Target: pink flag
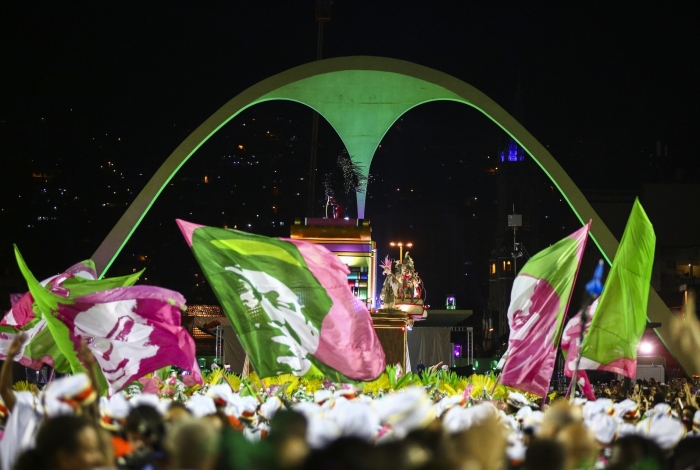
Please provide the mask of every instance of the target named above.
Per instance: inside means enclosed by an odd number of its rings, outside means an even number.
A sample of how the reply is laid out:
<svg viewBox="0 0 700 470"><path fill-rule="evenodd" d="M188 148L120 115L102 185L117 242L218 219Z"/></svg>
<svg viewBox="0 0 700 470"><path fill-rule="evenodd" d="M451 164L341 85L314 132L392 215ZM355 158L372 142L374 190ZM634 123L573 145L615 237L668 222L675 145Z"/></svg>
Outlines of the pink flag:
<svg viewBox="0 0 700 470"><path fill-rule="evenodd" d="M109 384L110 395L146 374L163 367L173 365L189 371L198 382L202 382L200 371L196 361L194 341L186 330L181 327L181 310L185 308L185 300L180 293L157 287L141 285L111 289L76 298L72 304L60 304L57 316L68 326L72 342L78 344L81 338L85 338Z"/></svg>
<svg viewBox="0 0 700 470"><path fill-rule="evenodd" d="M581 336L581 314L579 312L570 319L565 328L562 337L561 344L561 348L565 358L564 372L567 377L572 378L576 365L576 360L580 350L581 344L580 340ZM585 370L579 370L577 376L577 381L585 396L590 400L596 400L593 388ZM586 333L590 326L592 318L599 300L597 300L590 306L588 319L585 326Z"/></svg>
<svg viewBox="0 0 700 470"><path fill-rule="evenodd" d="M547 395L556 356L556 351L573 287L585 246L590 226L590 222L578 231L533 256L523 267L514 280L511 295L511 302L507 313L510 329L509 346L504 369L500 377L500 383L541 396Z"/></svg>
<svg viewBox="0 0 700 470"><path fill-rule="evenodd" d="M28 292L24 294L12 294L11 300L12 306L0 322L0 360L5 360L5 352L16 335L23 331L28 338L15 360L23 366L38 370L45 364L55 368L61 372L68 372L70 368L57 347L44 319L36 316L34 312L34 297ZM90 280L96 280L96 273L92 262L88 260L72 266L62 273L48 278L39 283L43 286L48 286L53 293L64 294L63 284L68 279L80 278Z"/></svg>

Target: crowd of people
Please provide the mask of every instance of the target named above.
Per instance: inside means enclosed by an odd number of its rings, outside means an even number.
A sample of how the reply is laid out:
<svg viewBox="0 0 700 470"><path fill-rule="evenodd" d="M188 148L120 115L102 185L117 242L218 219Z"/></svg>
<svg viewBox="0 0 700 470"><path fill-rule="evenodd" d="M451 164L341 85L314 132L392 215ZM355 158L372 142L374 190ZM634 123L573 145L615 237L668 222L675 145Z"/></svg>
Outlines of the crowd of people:
<svg viewBox="0 0 700 470"><path fill-rule="evenodd" d="M491 400L485 390L481 401L465 394L431 393L418 385L373 396L351 387L338 386L316 391L309 400L297 400L291 395L269 393L243 394L226 383L208 384L183 402L146 393L128 395L123 392L100 398L89 352L86 347L80 354L88 372L54 380L41 390L12 390L11 365L4 365L0 375L3 434L0 444L0 461L3 470L52 469L80 470L101 468L132 469L396 469L520 469L567 470L597 468L624 469L688 469L700 464L700 417L695 400L695 384L681 381L665 384L639 382L625 398L620 382L597 386L601 397L595 400L556 398L540 407L523 394L510 392L504 400ZM11 344L7 356L18 353L22 337Z"/></svg>
<svg viewBox="0 0 700 470"><path fill-rule="evenodd" d="M643 413L659 403L665 402L670 404L676 416L688 415L698 409L696 394L700 387L700 376L695 376L691 379L679 378L671 379L668 383L658 382L653 378L646 380L638 380L626 388L623 381L615 380L608 384L597 384L594 388L597 397L608 398L618 402L628 398L633 400L639 404L640 409Z"/></svg>

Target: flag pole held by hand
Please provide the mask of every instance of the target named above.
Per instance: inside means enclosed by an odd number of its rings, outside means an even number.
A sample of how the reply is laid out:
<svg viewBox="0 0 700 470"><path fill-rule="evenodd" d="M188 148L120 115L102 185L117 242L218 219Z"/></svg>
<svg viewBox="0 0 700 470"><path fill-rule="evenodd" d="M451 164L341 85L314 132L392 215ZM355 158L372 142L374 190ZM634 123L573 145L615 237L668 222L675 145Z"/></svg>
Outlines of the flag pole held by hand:
<svg viewBox="0 0 700 470"><path fill-rule="evenodd" d="M589 308L600 295L603 289L602 278L604 266L603 260L599 260L598 264L594 272L593 278L586 285L586 292L580 312L581 315L579 343L579 348L574 370L571 381L571 386L569 387L570 401L574 402L578 373L580 364L584 338L586 331L585 327L589 318Z"/></svg>

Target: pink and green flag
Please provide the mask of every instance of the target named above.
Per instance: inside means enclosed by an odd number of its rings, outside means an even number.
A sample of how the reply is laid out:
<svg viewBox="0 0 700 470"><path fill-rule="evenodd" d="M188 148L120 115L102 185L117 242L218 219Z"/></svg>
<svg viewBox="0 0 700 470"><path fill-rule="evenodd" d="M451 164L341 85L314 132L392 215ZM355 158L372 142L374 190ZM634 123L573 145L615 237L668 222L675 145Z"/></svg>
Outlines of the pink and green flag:
<svg viewBox="0 0 700 470"><path fill-rule="evenodd" d="M16 360L23 365L37 370L45 363L61 373L77 372L83 369L71 344L64 339L67 332L64 326L52 316L46 316L44 312L50 312L52 307L46 303L45 295L39 295L38 302L30 291L16 299L12 307L0 323L0 358L4 358L4 352L16 334L24 332L28 335L28 339ZM41 282L34 282L30 288L40 293L46 291L68 299L113 288L134 285L142 272L135 273L127 276L97 280L94 265L91 260L86 260L71 267L61 274L53 276ZM19 252L15 246L16 254L20 268L24 275L28 274L34 279L21 258Z"/></svg>
<svg viewBox="0 0 700 470"><path fill-rule="evenodd" d="M71 371L70 364L58 348L48 327L46 321L41 315L30 292L14 296L11 309L7 312L0 323L0 359L5 359L5 351L16 335L22 332L28 335L28 339L16 359L23 366L38 370L45 364L50 366L60 373L67 373ZM91 260L86 260L69 268L64 272L41 281L40 285L60 292L64 292L63 284L73 279L82 280L97 280L94 265Z"/></svg>
<svg viewBox="0 0 700 470"><path fill-rule="evenodd" d="M561 340L561 348L564 358L564 372L567 377L572 378L574 373L578 356L581 348L581 329L584 328L584 336L588 331L599 300L596 299L589 308L586 324L582 326L580 311L569 320L564 328ZM585 370L579 370L577 373L577 382L587 399L592 400L596 400L594 390Z"/></svg>
<svg viewBox="0 0 700 470"><path fill-rule="evenodd" d="M227 316L231 322L257 373L263 378L285 373L304 375L315 367L332 379L373 380L385 370L385 355L374 330L370 315L365 305L353 296L347 284L348 268L340 259L321 246L300 240L271 238L233 230L202 226L179 220L178 224Z"/></svg>
<svg viewBox="0 0 700 470"><path fill-rule="evenodd" d="M554 367L556 352L572 291L585 247L590 227L590 222L575 233L538 253L525 264L514 280L508 312L508 318L510 330L509 345L503 371L500 376L500 383L541 396L546 396Z"/></svg>
<svg viewBox="0 0 700 470"><path fill-rule="evenodd" d="M180 293L153 286L133 286L141 273L135 273L126 277L95 280L66 276L58 283L50 282L44 286L36 280L15 246L16 259L34 300L34 309L41 315L40 320L46 322L46 327L42 332L47 332L58 352L54 351L56 356L65 358L73 372L83 369L76 354L82 339L87 342L106 381L112 394L140 377L163 367L174 365L191 372L195 380L201 383L201 375L196 361L194 341L181 325L181 315L186 308L184 299ZM28 343L31 348L37 342L38 334Z"/></svg>
<svg viewBox="0 0 700 470"><path fill-rule="evenodd" d="M81 339L85 339L109 385L109 395L113 394L132 382L147 374L167 366L176 366L190 372L195 382L202 383L201 375L196 359L196 350L194 341L185 328L181 327L182 314L186 309L184 297L177 292L154 286L137 285L106 290L73 298L71 303L59 301L56 317L68 328L70 338L75 348L79 348Z"/></svg>
<svg viewBox="0 0 700 470"><path fill-rule="evenodd" d="M653 227L637 198L634 204L602 293L588 333L583 342L580 369L603 370L620 374L632 378L636 377L636 364L637 350L646 327L647 319L647 308L656 239Z"/></svg>

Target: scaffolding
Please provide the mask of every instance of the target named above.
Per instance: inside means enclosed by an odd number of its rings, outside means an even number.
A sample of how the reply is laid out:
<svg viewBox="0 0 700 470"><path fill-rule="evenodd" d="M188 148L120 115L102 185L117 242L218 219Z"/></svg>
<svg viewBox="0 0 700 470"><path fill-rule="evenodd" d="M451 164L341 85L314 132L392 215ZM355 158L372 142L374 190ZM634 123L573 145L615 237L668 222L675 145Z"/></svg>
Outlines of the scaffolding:
<svg viewBox="0 0 700 470"><path fill-rule="evenodd" d="M467 365L474 365L473 346L473 327L452 327L450 331L457 332L466 332L466 342L462 357L467 359Z"/></svg>

